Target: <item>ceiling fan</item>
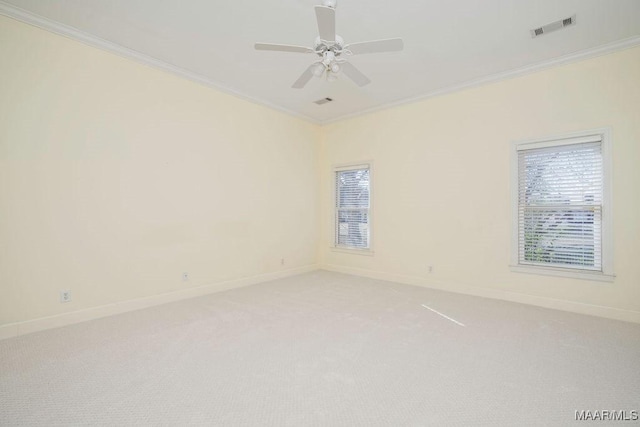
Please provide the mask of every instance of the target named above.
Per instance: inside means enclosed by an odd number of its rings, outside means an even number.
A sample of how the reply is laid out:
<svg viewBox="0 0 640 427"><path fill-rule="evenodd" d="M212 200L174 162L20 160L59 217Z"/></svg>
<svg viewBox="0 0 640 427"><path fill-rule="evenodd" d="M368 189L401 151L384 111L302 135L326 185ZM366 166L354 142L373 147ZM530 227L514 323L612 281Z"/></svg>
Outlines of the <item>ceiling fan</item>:
<svg viewBox="0 0 640 427"><path fill-rule="evenodd" d="M388 39L347 44L336 32L335 25L335 9L337 0L323 0L323 5L315 6L315 10L319 34L315 41L313 48L290 45L259 43L255 43L255 50L261 50L306 53L311 53L318 56L319 60L310 65L291 87L298 89L302 88L310 81L313 76L320 77L325 75L328 82L335 81L341 72L343 73L361 87L371 83L370 79L361 72L347 60L347 56L374 53L397 51L403 50L403 42L401 38Z"/></svg>

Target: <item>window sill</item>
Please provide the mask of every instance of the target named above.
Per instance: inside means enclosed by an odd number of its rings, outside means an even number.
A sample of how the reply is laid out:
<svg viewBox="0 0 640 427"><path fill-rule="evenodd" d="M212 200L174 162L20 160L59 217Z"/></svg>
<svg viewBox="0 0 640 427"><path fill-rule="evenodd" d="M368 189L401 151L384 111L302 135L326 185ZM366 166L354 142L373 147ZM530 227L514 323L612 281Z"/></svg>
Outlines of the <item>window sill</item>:
<svg viewBox="0 0 640 427"><path fill-rule="evenodd" d="M331 246L330 249L333 252L344 253L358 255L369 256L373 256L374 252L370 249L360 249L343 247L339 247Z"/></svg>
<svg viewBox="0 0 640 427"><path fill-rule="evenodd" d="M512 272L529 274L545 275L585 280L608 282L613 282L615 278L615 275L611 275L596 271L592 272L588 271L575 271L568 269L538 266L520 265L515 266L510 264L510 269Z"/></svg>

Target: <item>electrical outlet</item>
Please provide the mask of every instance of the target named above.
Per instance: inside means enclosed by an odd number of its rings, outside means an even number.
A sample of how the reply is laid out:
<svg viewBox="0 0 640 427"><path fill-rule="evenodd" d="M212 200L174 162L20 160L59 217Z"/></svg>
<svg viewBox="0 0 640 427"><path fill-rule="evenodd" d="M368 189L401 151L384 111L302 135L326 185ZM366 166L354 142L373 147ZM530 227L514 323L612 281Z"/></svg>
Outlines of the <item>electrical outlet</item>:
<svg viewBox="0 0 640 427"><path fill-rule="evenodd" d="M70 302L71 300L71 291L69 290L62 290L64 291L60 291L60 302L63 303Z"/></svg>
<svg viewBox="0 0 640 427"><path fill-rule="evenodd" d="M430 265L428 266L427 267L427 271L429 274L433 273L433 267L434 266Z"/></svg>
<svg viewBox="0 0 640 427"><path fill-rule="evenodd" d="M283 258L281 258L281 265L284 266L285 264L285 259Z"/></svg>
<svg viewBox="0 0 640 427"><path fill-rule="evenodd" d="M182 275L182 281L185 282L189 281L189 273L187 272L183 272Z"/></svg>

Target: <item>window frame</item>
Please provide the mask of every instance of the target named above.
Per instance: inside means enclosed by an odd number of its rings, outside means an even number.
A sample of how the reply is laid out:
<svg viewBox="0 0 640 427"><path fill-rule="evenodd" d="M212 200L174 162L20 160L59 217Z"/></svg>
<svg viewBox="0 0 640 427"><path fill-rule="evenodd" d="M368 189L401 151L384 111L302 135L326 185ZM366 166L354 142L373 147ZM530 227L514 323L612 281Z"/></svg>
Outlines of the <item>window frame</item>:
<svg viewBox="0 0 640 427"><path fill-rule="evenodd" d="M613 259L612 182L612 157L611 128L600 128L545 137L516 141L511 143L511 157L510 161L511 171L511 255L510 270L514 272L565 277L579 279L610 282L614 280ZM601 141L603 176L602 215L601 237L602 259L601 263L602 271L552 266L520 264L519 242L520 228L518 209L519 195L518 152L522 150L576 144L582 139L599 135Z"/></svg>
<svg viewBox="0 0 640 427"><path fill-rule="evenodd" d="M374 254L373 245L373 206L374 202L373 191L373 161L357 162L333 165L332 170L332 205L333 223L330 249L334 252L371 256ZM336 237L338 232L337 228L338 226L337 185L336 181L337 177L337 172L354 170L369 169L369 198L368 219L369 231L368 248L361 248L338 245Z"/></svg>

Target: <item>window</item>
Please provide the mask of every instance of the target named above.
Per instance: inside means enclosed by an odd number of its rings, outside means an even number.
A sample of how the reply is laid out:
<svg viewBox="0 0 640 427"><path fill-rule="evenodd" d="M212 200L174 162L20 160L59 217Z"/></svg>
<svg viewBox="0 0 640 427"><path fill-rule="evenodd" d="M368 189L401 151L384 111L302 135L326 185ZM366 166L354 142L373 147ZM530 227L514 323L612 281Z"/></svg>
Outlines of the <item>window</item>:
<svg viewBox="0 0 640 427"><path fill-rule="evenodd" d="M370 166L366 164L339 168L335 168L335 207L335 235L334 246L338 248L364 250L370 250Z"/></svg>
<svg viewBox="0 0 640 427"><path fill-rule="evenodd" d="M512 264L517 271L564 275L601 280L611 280L611 237L608 170L608 132L599 132L576 134L569 137L515 143L513 153L514 184L514 238Z"/></svg>

